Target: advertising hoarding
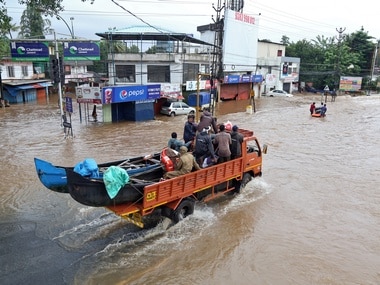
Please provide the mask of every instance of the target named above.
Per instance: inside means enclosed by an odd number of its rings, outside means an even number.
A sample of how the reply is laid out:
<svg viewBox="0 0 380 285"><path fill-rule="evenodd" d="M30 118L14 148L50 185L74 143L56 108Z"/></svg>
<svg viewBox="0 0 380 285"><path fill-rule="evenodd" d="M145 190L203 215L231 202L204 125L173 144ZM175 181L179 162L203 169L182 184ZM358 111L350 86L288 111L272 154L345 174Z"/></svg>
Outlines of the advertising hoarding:
<svg viewBox="0 0 380 285"><path fill-rule="evenodd" d="M343 91L358 91L361 89L362 81L362 77L355 77L341 76L340 79L339 89Z"/></svg>
<svg viewBox="0 0 380 285"><path fill-rule="evenodd" d="M79 103L89 103L100 104L102 103L101 98L101 92L99 87L77 87L75 88L77 101Z"/></svg>
<svg viewBox="0 0 380 285"><path fill-rule="evenodd" d="M16 42L12 41L10 44L11 53L12 61L49 61L49 46L47 42Z"/></svg>
<svg viewBox="0 0 380 285"><path fill-rule="evenodd" d="M63 47L63 52L65 61L66 60L100 60L100 46L98 42L64 42Z"/></svg>
<svg viewBox="0 0 380 285"><path fill-rule="evenodd" d="M160 98L161 88L161 84L153 84L155 85L123 86L110 86L102 88L102 94L103 104L119 103L126 102L140 101L149 100L154 100Z"/></svg>
<svg viewBox="0 0 380 285"><path fill-rule="evenodd" d="M257 75L251 75L245 74L247 75L226 75L224 78L224 83L232 84L235 83L251 83L249 82L259 83L263 81L263 76L259 74Z"/></svg>
<svg viewBox="0 0 380 285"><path fill-rule="evenodd" d="M224 72L251 71L256 67L257 58L258 18L235 11L226 9L225 13L224 26L223 55Z"/></svg>

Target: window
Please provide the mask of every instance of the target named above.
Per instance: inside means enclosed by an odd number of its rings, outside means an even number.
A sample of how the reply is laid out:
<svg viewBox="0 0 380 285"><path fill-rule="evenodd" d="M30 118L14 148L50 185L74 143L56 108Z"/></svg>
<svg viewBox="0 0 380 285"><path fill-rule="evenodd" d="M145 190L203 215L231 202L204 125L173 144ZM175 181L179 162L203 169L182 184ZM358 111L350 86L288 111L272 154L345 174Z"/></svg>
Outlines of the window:
<svg viewBox="0 0 380 285"><path fill-rule="evenodd" d="M199 65L197 64L190 64L186 63L184 64L183 65L183 82L189 81L193 81L198 79L197 78L199 71Z"/></svg>
<svg viewBox="0 0 380 285"><path fill-rule="evenodd" d="M148 82L165 82L170 83L170 66L161 66L149 65L147 66L148 72Z"/></svg>
<svg viewBox="0 0 380 285"><path fill-rule="evenodd" d="M135 65L117 65L115 66L116 72L116 76L120 82L136 82L135 75Z"/></svg>
<svg viewBox="0 0 380 285"><path fill-rule="evenodd" d="M15 77L14 68L13 66L7 66L8 77Z"/></svg>
<svg viewBox="0 0 380 285"><path fill-rule="evenodd" d="M28 66L21 66L22 70L22 76L28 76Z"/></svg>
<svg viewBox="0 0 380 285"><path fill-rule="evenodd" d="M280 57L282 57L282 50L278 50L277 52L277 56Z"/></svg>

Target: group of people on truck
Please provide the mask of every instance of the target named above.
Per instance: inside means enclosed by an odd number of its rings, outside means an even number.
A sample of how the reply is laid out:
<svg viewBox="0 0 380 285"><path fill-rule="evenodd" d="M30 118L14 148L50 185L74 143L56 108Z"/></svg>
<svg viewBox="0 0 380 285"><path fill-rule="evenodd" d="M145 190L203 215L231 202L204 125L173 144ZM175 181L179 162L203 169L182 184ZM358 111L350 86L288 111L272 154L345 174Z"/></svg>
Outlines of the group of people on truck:
<svg viewBox="0 0 380 285"><path fill-rule="evenodd" d="M203 113L198 124L194 122L195 116L190 114L184 128L182 141L177 138L177 133L173 132L168 142L168 146L167 153L170 153L174 150L178 152L178 155L172 154L174 157L174 170L166 172L163 179L168 179L191 172L193 169L198 170L217 163L222 163L241 156L242 152L241 147L244 137L238 130L238 126L229 124L227 126L224 124L217 125L217 121L207 108Z"/></svg>

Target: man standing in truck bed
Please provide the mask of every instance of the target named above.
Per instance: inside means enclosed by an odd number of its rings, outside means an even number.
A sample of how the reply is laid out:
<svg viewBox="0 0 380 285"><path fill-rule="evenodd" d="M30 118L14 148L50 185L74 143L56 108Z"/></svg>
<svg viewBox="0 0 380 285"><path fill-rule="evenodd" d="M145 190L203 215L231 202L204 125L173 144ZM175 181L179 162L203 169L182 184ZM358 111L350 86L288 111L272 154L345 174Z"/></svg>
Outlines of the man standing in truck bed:
<svg viewBox="0 0 380 285"><path fill-rule="evenodd" d="M217 154L219 157L218 162L220 163L229 161L231 158L231 152L230 147L232 143L231 139L231 135L225 131L225 125L221 124L219 127L220 132L216 134L213 142L216 144L218 149Z"/></svg>
<svg viewBox="0 0 380 285"><path fill-rule="evenodd" d="M231 137L232 142L231 147L231 159L234 159L238 157L241 157L242 153L241 146L243 142L244 138L242 134L238 132L238 126L234 125L232 128Z"/></svg>
<svg viewBox="0 0 380 285"><path fill-rule="evenodd" d="M212 115L209 110L209 108L205 108L202 115L200 119L200 121L197 127L197 131L201 133L203 129L208 127L212 127L215 134L217 133L217 129L216 120Z"/></svg>

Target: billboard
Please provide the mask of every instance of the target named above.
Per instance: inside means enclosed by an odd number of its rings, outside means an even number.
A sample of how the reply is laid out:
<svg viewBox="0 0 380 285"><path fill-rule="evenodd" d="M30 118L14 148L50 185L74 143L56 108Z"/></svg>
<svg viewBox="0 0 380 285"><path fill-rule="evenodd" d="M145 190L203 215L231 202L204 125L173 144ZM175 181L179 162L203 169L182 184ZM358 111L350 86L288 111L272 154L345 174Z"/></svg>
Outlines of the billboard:
<svg viewBox="0 0 380 285"><path fill-rule="evenodd" d="M150 100L154 100L160 98L161 86L159 83L154 85L122 86L110 86L102 88L102 96L103 104L119 103L128 102Z"/></svg>
<svg viewBox="0 0 380 285"><path fill-rule="evenodd" d="M243 75L226 75L224 78L224 83L232 84L235 83L251 83L249 82L259 83L263 81L263 76L259 74L257 75L250 75L247 74Z"/></svg>
<svg viewBox="0 0 380 285"><path fill-rule="evenodd" d="M49 47L47 42L16 42L12 41L10 44L11 52L11 56L13 61L49 61Z"/></svg>
<svg viewBox="0 0 380 285"><path fill-rule="evenodd" d="M100 60L100 46L99 42L64 42L63 44L63 48L64 60Z"/></svg>
<svg viewBox="0 0 380 285"><path fill-rule="evenodd" d="M77 101L79 103L89 103L100 104L102 103L101 98L101 96L100 87L77 87L75 88Z"/></svg>
<svg viewBox="0 0 380 285"><path fill-rule="evenodd" d="M362 81L362 77L355 77L341 76L340 79L339 89L343 91L358 91L361 89Z"/></svg>
<svg viewBox="0 0 380 285"><path fill-rule="evenodd" d="M223 53L223 65L224 72L245 72L255 70L257 60L258 30L258 20L254 17L232 10L226 9L225 13L224 26Z"/></svg>

